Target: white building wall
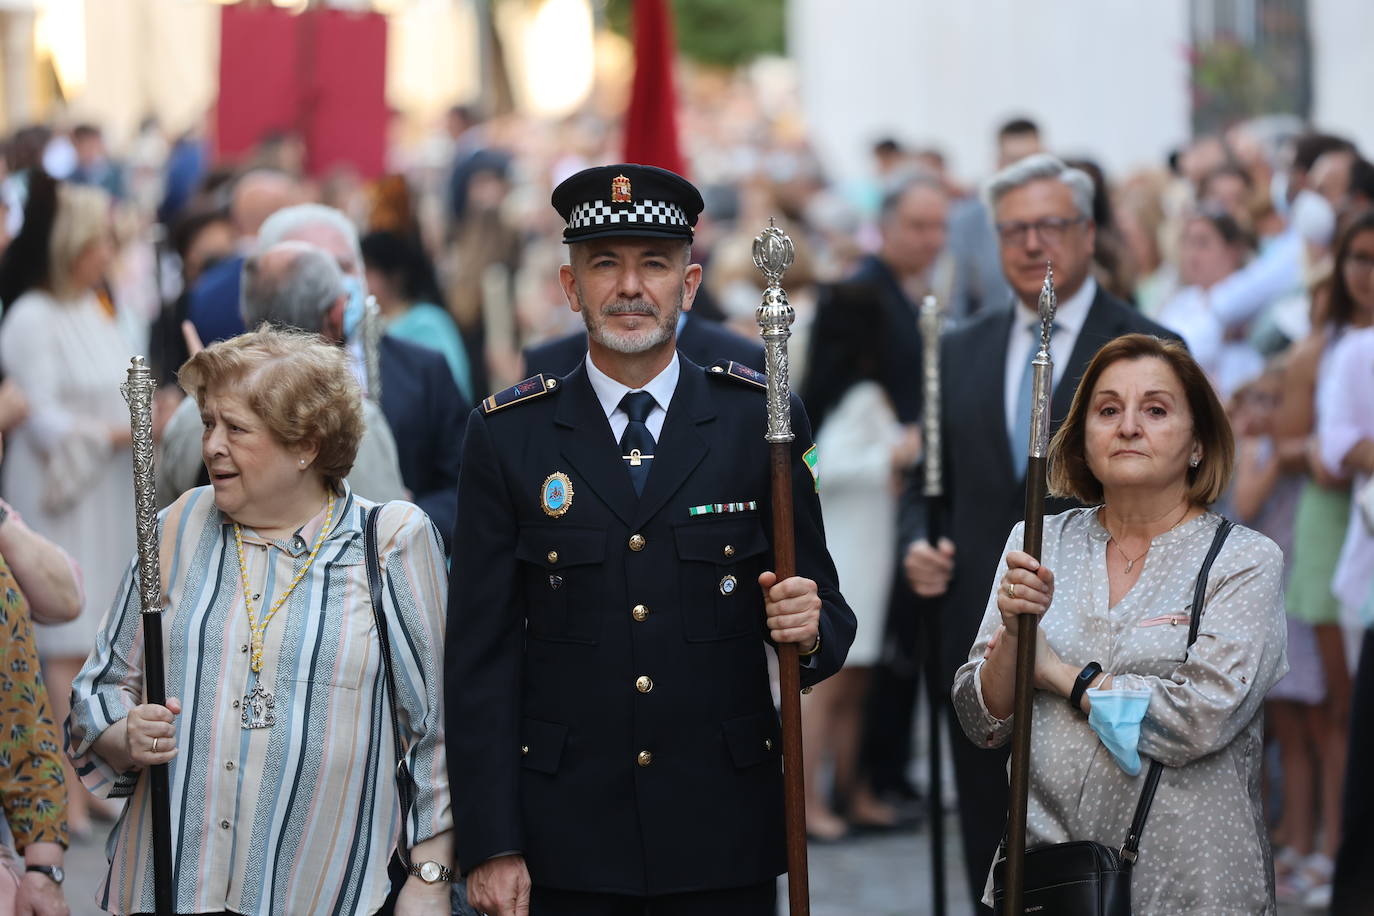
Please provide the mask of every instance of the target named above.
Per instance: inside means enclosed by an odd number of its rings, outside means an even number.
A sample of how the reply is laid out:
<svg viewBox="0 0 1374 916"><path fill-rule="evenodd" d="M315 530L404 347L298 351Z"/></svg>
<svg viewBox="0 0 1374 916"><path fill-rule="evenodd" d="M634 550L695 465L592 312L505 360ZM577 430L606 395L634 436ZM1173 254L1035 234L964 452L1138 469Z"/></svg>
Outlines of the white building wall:
<svg viewBox="0 0 1374 916"><path fill-rule="evenodd" d="M804 109L823 160L837 176L858 177L870 171L868 148L874 139L889 134L907 142L940 146L954 174L968 180L983 177L994 167L994 133L1006 118L1023 113L1037 120L1051 149L1064 154L1093 156L1112 174L1160 162L1189 132L1187 0L911 0L790 0L788 29L789 51L797 59Z"/></svg>
<svg viewBox="0 0 1374 916"><path fill-rule="evenodd" d="M1313 51L1313 123L1322 129L1345 136L1356 142L1367 159L1374 156L1374 99L1370 96L1374 83L1374 4L1366 0L1309 0L1309 18Z"/></svg>

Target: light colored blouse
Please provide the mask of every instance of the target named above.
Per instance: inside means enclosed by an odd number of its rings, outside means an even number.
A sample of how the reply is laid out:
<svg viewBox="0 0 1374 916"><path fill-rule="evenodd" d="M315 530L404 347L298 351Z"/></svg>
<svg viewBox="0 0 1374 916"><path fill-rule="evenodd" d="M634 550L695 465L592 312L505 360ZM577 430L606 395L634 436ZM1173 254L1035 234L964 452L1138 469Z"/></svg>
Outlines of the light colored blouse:
<svg viewBox="0 0 1374 916"><path fill-rule="evenodd" d="M1330 367L1318 389L1316 433L1323 463L1332 474L1343 475L1342 463L1347 453L1361 441L1374 438L1374 399L1369 395L1374 389L1374 328L1348 330L1330 351L1325 363ZM1362 504L1374 482L1369 473L1355 475L1352 491L1356 497L1332 584L1332 592L1347 607L1358 612L1364 626L1374 626L1374 526L1366 517Z"/></svg>
<svg viewBox="0 0 1374 916"><path fill-rule="evenodd" d="M347 492L336 501L334 522L311 568L266 630L262 684L275 694L275 725L248 730L240 724L241 701L251 688L249 631L232 524L214 507L212 489L204 486L185 493L160 518L167 695L180 698L184 710L176 721L178 754L169 765L177 912L375 913L391 887L385 869L401 829L390 713L364 562L364 510L373 505ZM447 577L441 542L431 522L414 504L387 502L377 525L386 617L399 692L400 728L418 791L404 831L409 846L450 828L451 816L440 704ZM75 683L67 749L84 784L101 796L131 798L106 847L112 863L96 902L117 914L153 911L147 780L138 771L118 772L93 750L93 741L143 699L142 624L133 563L102 626L93 653ZM266 610L303 565L325 519L322 511L290 539L269 541L244 528L243 545L256 608Z"/></svg>
<svg viewBox="0 0 1374 916"><path fill-rule="evenodd" d="M1140 755L1166 765L1145 827L1131 884L1134 914L1271 914L1275 912L1272 864L1260 796L1262 702L1271 685L1287 671L1281 552L1268 538L1242 526L1234 527L1210 572L1197 643L1187 649L1189 615L1197 576L1220 519L1209 512L1155 538L1135 586L1111 609L1106 562L1108 535L1093 507L1045 517L1042 562L1056 573L1055 598L1042 623L1048 643L1074 668L1097 660L1114 678L1112 687L1151 691L1138 745ZM1090 839L1117 848L1124 841L1148 767L1129 777L1100 742L1085 717L1062 697L1041 691L1035 696L1026 846ZM982 698L980 673L989 640L1000 624L995 592L1005 563L1000 563L978 637L953 683L953 701L964 732L981 746L996 747L1010 739L1012 720L991 717ZM1021 548L1023 523L1012 530L1004 552Z"/></svg>

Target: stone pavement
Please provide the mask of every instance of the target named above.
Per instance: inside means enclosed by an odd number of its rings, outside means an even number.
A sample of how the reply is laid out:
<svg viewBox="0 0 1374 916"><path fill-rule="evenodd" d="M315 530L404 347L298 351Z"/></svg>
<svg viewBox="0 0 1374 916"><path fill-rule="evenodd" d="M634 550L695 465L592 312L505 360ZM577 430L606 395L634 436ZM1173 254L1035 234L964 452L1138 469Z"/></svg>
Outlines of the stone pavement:
<svg viewBox="0 0 1374 916"><path fill-rule="evenodd" d="M811 916L929 916L931 912L929 833L924 829L912 833L876 834L827 845L810 847ZM67 856L67 899L73 916L97 916L102 912L93 904L94 894L106 871L102 837L74 845ZM948 916L968 916L972 911L959 864L957 816L946 817ZM1283 916L1301 916L1305 912L1300 908L1279 908Z"/></svg>

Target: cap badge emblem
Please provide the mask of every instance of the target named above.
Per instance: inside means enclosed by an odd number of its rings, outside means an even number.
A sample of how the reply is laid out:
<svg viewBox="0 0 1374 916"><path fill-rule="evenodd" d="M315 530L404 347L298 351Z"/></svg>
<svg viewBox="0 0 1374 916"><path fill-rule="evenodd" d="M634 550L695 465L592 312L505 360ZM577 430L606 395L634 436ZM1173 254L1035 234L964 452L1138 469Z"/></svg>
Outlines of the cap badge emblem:
<svg viewBox="0 0 1374 916"><path fill-rule="evenodd" d="M541 506L545 514L554 518L562 517L571 507L573 499L573 487L570 479L564 472L555 472L547 477L541 487L540 494Z"/></svg>
<svg viewBox="0 0 1374 916"><path fill-rule="evenodd" d="M629 179L623 175L619 175L612 180L611 187L611 200L615 203L628 203L632 202L631 184Z"/></svg>

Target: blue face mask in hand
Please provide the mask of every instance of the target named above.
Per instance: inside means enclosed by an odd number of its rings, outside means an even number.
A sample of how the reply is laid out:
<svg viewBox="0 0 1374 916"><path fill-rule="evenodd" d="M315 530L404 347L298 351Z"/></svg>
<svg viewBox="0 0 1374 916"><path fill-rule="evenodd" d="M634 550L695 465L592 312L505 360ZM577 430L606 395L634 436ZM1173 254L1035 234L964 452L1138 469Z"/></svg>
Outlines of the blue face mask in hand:
<svg viewBox="0 0 1374 916"><path fill-rule="evenodd" d="M352 340L365 315L367 294L361 279L351 275L345 275L343 279L344 287L348 294L348 301L345 306L343 316L343 332L346 340Z"/></svg>
<svg viewBox="0 0 1374 916"><path fill-rule="evenodd" d="M1123 771L1132 776L1137 775L1142 767L1137 748L1140 734L1140 725L1148 708L1151 691L1144 689L1124 689L1092 690L1087 691L1090 702L1089 724Z"/></svg>

